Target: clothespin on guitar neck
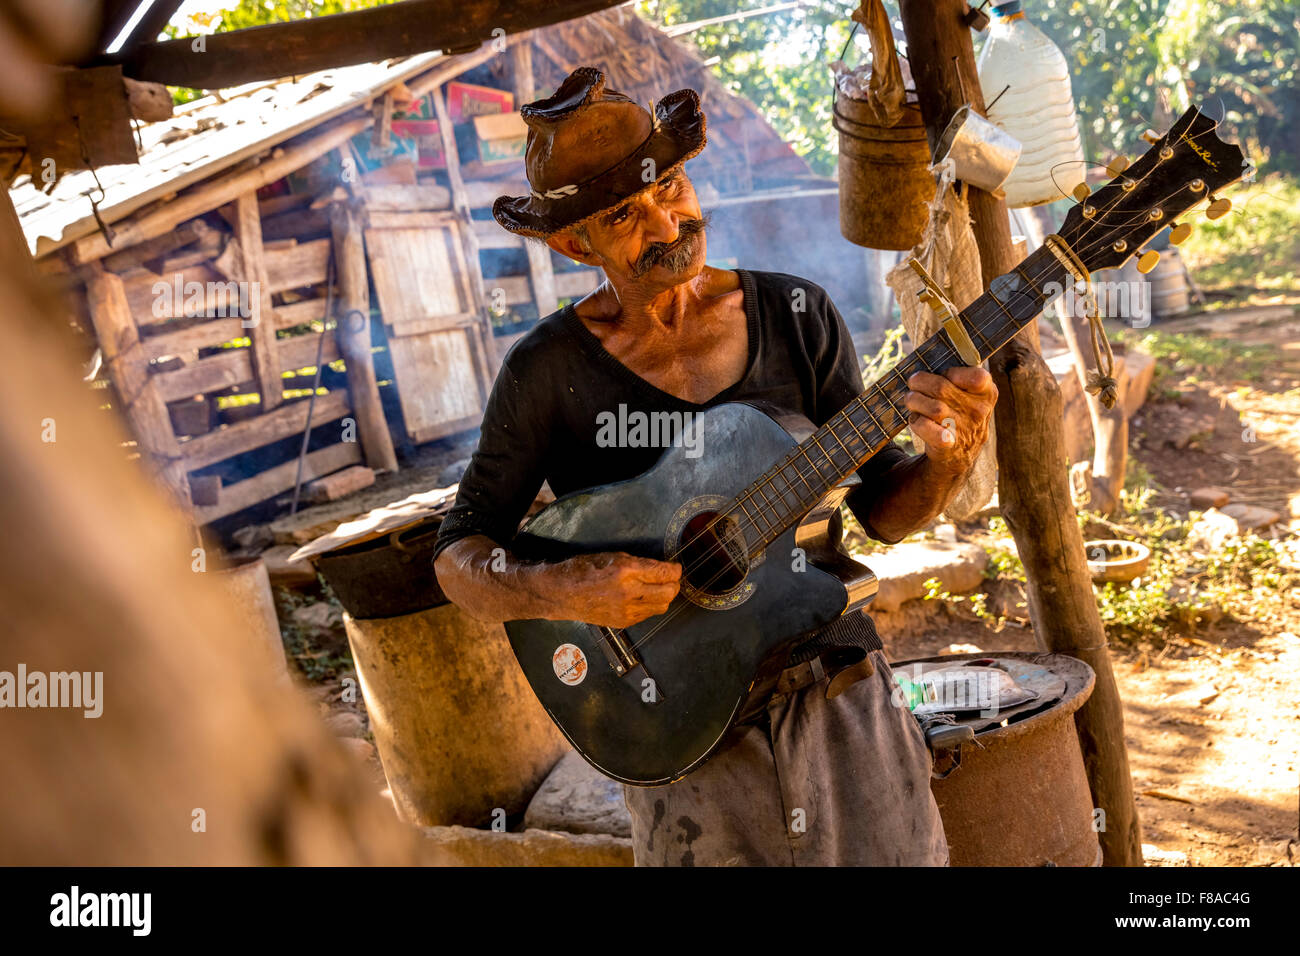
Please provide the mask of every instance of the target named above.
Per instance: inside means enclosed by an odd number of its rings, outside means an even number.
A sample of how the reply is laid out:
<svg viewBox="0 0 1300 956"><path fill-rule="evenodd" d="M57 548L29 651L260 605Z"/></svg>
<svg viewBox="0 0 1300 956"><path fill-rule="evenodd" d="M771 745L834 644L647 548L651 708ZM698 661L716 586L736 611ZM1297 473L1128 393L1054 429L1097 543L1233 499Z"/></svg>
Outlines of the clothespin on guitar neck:
<svg viewBox="0 0 1300 956"><path fill-rule="evenodd" d="M947 294L916 257L910 257L908 263L924 285L918 292L918 298L935 312L962 360L967 366L979 366L982 360L958 315L959 311Z"/></svg>

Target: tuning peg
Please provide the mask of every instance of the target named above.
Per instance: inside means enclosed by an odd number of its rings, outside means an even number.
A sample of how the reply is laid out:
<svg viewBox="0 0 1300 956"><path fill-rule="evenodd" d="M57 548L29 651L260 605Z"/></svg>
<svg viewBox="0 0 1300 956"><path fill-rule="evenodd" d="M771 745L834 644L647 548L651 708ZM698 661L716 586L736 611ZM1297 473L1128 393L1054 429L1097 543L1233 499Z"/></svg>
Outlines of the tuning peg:
<svg viewBox="0 0 1300 956"><path fill-rule="evenodd" d="M1190 235L1192 231L1192 227L1185 223L1173 223L1169 236L1169 240L1170 244L1177 246L1186 240Z"/></svg>
<svg viewBox="0 0 1300 956"><path fill-rule="evenodd" d="M1139 272L1145 275L1151 272L1159 262L1160 258L1159 252L1155 250L1147 250L1138 258L1137 268Z"/></svg>
<svg viewBox="0 0 1300 956"><path fill-rule="evenodd" d="M1072 195L1076 201L1081 202L1088 198L1092 193L1086 182L1080 182L1072 189Z"/></svg>
<svg viewBox="0 0 1300 956"><path fill-rule="evenodd" d="M1154 130L1148 128L1140 135L1143 140L1149 144L1154 144L1159 141L1160 137Z"/></svg>
<svg viewBox="0 0 1300 956"><path fill-rule="evenodd" d="M1107 168L1108 175L1113 178L1127 169L1130 163L1127 157L1121 154L1111 161Z"/></svg>
<svg viewBox="0 0 1300 956"><path fill-rule="evenodd" d="M1231 200L1224 198L1212 197L1206 212L1207 218L1211 220L1215 220L1225 215L1231 208Z"/></svg>

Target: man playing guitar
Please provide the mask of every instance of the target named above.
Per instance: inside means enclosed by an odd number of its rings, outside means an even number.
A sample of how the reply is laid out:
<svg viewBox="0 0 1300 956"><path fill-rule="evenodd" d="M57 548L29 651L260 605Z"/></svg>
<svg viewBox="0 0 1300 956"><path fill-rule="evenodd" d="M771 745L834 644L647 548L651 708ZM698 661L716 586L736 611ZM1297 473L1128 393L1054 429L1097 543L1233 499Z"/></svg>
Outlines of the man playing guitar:
<svg viewBox="0 0 1300 956"><path fill-rule="evenodd" d="M660 101L653 113L605 86L601 71L583 66L568 77L554 95L522 108L530 129L526 159L530 196L498 199L493 212L501 226L605 273L605 281L586 297L542 319L506 356L485 412L480 442L440 533L435 569L447 597L477 618L499 621L545 618L623 628L665 612L680 589L681 565L618 553L588 554L546 564L520 561L510 553L511 538L545 480L557 495L635 476L652 466L663 448L619 447L597 440L597 417L619 408L692 414L722 402L765 400L822 424L863 390L858 362L841 316L819 285L784 273L706 267L707 220L682 165L705 146L705 122L695 91L679 90ZM839 619L796 647L764 712L700 768L670 785L626 788L637 865L946 865L949 853L929 784L932 759L911 713L894 702L892 677L870 616L860 612ZM918 372L908 382L909 424L928 451L913 457L891 444L859 469L862 483L846 500L869 535L894 544L935 518L960 487L985 439L998 392L984 369L958 366L941 375Z"/></svg>

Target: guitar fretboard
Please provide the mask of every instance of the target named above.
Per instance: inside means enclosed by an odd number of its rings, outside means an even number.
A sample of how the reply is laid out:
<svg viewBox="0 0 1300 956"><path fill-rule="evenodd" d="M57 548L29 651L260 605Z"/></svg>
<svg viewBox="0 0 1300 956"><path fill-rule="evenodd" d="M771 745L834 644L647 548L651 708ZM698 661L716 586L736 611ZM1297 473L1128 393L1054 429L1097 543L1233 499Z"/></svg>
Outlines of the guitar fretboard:
<svg viewBox="0 0 1300 956"><path fill-rule="evenodd" d="M910 376L919 370L940 374L949 368L965 364L946 331L942 329L919 346L734 499L731 512L741 523L751 555L759 552L800 520L833 488L840 484L907 426L909 412L904 405ZM995 279L988 290L958 316L983 360L995 353L1041 312L1050 291L1059 291L1067 273L1048 250L1041 247L1010 273Z"/></svg>

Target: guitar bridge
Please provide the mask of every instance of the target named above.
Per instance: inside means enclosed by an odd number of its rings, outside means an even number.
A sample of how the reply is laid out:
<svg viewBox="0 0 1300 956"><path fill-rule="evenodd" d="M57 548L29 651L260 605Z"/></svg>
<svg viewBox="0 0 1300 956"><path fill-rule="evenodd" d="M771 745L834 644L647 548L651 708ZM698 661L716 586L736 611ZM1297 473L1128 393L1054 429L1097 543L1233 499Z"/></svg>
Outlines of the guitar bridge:
<svg viewBox="0 0 1300 956"><path fill-rule="evenodd" d="M618 676L623 676L641 663L623 630L598 625L595 629L597 633L596 640L610 665Z"/></svg>

